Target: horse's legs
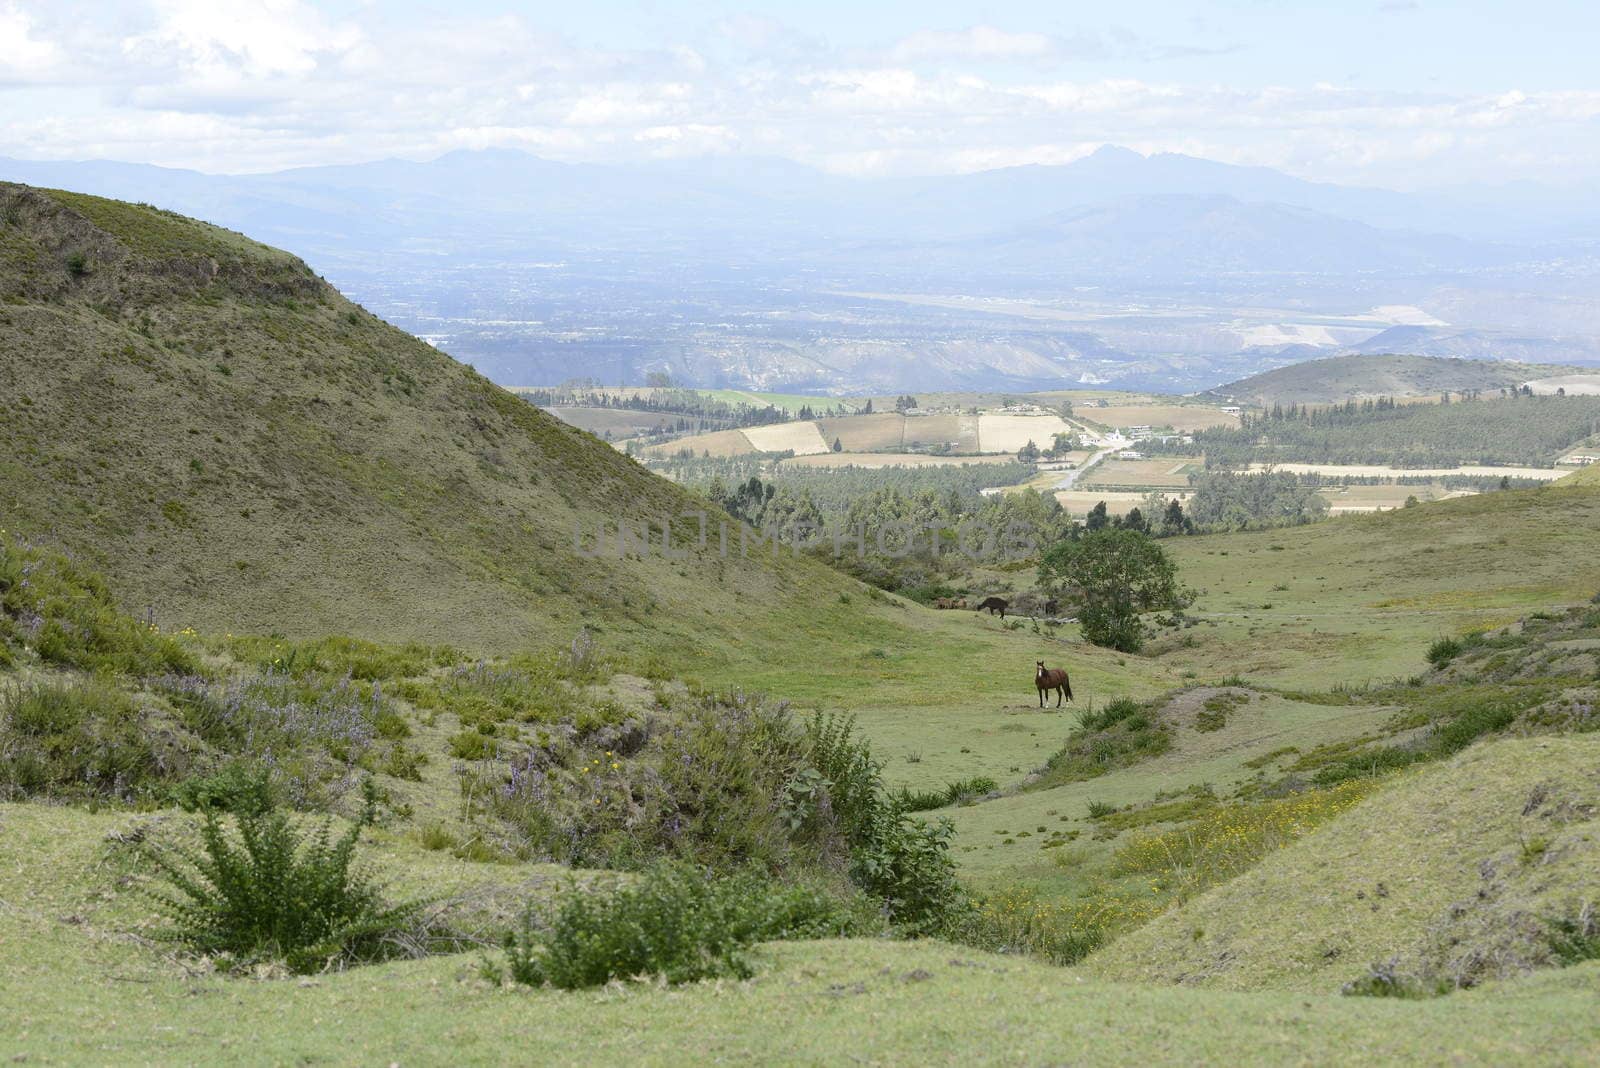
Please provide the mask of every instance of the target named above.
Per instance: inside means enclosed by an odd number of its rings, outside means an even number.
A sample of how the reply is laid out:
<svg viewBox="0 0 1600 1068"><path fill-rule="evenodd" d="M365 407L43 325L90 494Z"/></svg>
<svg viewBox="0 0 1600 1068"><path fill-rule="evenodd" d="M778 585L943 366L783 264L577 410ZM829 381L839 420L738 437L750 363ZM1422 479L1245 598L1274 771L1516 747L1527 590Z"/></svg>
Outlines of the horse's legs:
<svg viewBox="0 0 1600 1068"><path fill-rule="evenodd" d="M1039 708L1045 708L1045 701L1044 697L1046 690L1043 688L1039 688L1038 690Z"/></svg>
<svg viewBox="0 0 1600 1068"><path fill-rule="evenodd" d="M1055 707L1061 707L1063 692L1062 688L1058 687L1056 689L1058 701Z"/></svg>

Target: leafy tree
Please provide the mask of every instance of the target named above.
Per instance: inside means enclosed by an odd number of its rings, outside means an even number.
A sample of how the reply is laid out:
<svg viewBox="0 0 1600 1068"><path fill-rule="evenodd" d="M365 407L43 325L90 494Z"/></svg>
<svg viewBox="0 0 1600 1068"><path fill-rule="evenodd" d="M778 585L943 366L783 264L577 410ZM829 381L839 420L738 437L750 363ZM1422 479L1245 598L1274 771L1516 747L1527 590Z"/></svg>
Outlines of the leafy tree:
<svg viewBox="0 0 1600 1068"><path fill-rule="evenodd" d="M842 441L840 438L836 437L831 447L834 453L839 453L843 451L842 446Z"/></svg>
<svg viewBox="0 0 1600 1068"><path fill-rule="evenodd" d="M862 414L873 414L873 404L871 398L868 398L862 411Z"/></svg>
<svg viewBox="0 0 1600 1068"><path fill-rule="evenodd" d="M1017 457L1019 462L1027 463L1031 463L1037 460L1040 454L1040 450L1032 439L1029 439L1023 447L1018 452Z"/></svg>
<svg viewBox="0 0 1600 1068"><path fill-rule="evenodd" d="M1106 503L1101 500L1090 510L1086 517L1085 526L1089 532L1096 532L1106 529L1110 523Z"/></svg>
<svg viewBox="0 0 1600 1068"><path fill-rule="evenodd" d="M1099 530L1075 540L1059 542L1044 553L1039 566L1039 585L1076 605L1084 637L1090 642L1125 652L1136 652L1142 647L1146 630L1141 613L1179 610L1193 601L1193 594L1179 584L1176 567L1157 542L1138 530Z"/></svg>

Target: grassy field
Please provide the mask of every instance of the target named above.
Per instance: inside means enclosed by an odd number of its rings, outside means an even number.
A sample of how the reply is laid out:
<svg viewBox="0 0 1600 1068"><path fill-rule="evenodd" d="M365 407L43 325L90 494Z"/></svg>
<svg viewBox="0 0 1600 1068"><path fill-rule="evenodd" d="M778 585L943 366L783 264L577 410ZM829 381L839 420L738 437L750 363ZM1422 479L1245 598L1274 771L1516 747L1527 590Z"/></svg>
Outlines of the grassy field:
<svg viewBox="0 0 1600 1068"><path fill-rule="evenodd" d="M1420 669L1426 644L1441 635L1500 624L1542 607L1583 602L1600 590L1600 558L1588 548L1600 534L1600 493L1554 488L1481 494L1373 516L1349 516L1300 528L1187 538L1170 542L1185 582L1203 592L1194 608L1208 623L1189 632L1194 642L1172 650L1163 659L1181 667L1209 670L1223 647L1230 650L1239 671L1254 679L1313 690L1409 675Z"/></svg>
<svg viewBox="0 0 1600 1068"><path fill-rule="evenodd" d="M1275 1065L1291 1060L1358 1064L1400 1059L1413 1063L1578 1063L1600 1040L1600 1020L1590 1011L1600 966L1593 964L1425 1003L1283 992L1240 993L1106 982L1051 966L940 943L827 942L778 944L760 949L757 977L672 988L632 984L579 993L496 988L479 978L475 953L391 963L303 979L234 979L192 970L129 931L149 928L146 907L128 889L128 859L105 836L131 822L128 815L0 806L0 869L6 873L0 932L6 1012L0 1016L0 1048L30 1063L437 1063L585 1063L682 1064L689 1048L697 1059L798 1063L1009 1064L1086 1060L1110 1064L1147 1064L1165 1051L1188 1060ZM387 861L421 874L429 869L421 856L393 856Z"/></svg>

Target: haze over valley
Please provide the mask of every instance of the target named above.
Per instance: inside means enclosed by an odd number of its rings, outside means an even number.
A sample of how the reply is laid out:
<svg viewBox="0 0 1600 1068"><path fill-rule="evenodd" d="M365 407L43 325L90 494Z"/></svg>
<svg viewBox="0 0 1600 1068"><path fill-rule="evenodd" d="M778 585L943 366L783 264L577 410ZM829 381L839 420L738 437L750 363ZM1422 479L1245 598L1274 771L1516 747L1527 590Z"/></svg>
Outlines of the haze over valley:
<svg viewBox="0 0 1600 1068"><path fill-rule="evenodd" d="M355 300L508 385L551 384L586 376L608 385L643 385L652 373L688 385L822 393L915 389L1115 387L1189 393L1286 363L1343 352L1420 354L1567 364L1600 363L1600 312L1590 298L1600 267L1600 201L1540 187L1402 194L1304 181L1276 172L1106 146L1077 162L926 178L847 179L778 160L728 158L626 165L553 163L516 150L459 151L422 164L395 160L239 177L116 164L0 161L0 177L148 202L254 234L298 253Z"/></svg>

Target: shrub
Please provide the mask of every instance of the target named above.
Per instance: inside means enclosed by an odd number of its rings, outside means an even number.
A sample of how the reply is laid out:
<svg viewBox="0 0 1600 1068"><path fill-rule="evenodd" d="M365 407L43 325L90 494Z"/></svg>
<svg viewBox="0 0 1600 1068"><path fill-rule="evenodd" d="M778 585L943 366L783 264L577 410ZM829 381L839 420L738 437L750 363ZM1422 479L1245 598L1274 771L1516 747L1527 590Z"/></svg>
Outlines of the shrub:
<svg viewBox="0 0 1600 1068"><path fill-rule="evenodd" d="M150 793L161 783L181 774L187 765L187 752L150 727L148 715L128 695L99 680L13 683L0 692L0 798L39 795L101 797L128 801Z"/></svg>
<svg viewBox="0 0 1600 1068"><path fill-rule="evenodd" d="M947 924L965 906L966 898L957 880L948 845L953 829L945 820L933 825L913 818L882 789L881 765L874 759L866 742L855 737L853 717L819 713L806 724L807 759L827 786L815 815L835 822L850 850L849 874L855 884L880 901L885 915L909 934L932 933Z"/></svg>
<svg viewBox="0 0 1600 1068"><path fill-rule="evenodd" d="M1575 915L1554 918L1548 921L1550 946L1554 957L1559 964L1567 966L1600 959L1600 919L1592 904L1585 904Z"/></svg>
<svg viewBox="0 0 1600 1068"><path fill-rule="evenodd" d="M1013 887L983 898L944 934L953 940L994 952L1032 954L1062 965L1075 964L1119 932L1139 925L1161 912L1160 904L1148 901L1131 901L1104 894L1082 901L1042 899L1031 890Z"/></svg>
<svg viewBox="0 0 1600 1068"><path fill-rule="evenodd" d="M46 663L89 670L141 676L194 671L194 663L187 650L152 627L119 611L103 578L83 568L66 555L41 549L0 531L0 649L7 650L3 661L12 663L23 649L30 649Z"/></svg>
<svg viewBox="0 0 1600 1068"><path fill-rule="evenodd" d="M358 819L335 840L328 820L310 832L297 827L284 812L268 804L256 808L253 802L267 798L265 782L258 783L250 804L233 813L237 837L225 832L215 807L205 807L200 849L179 845L147 851L167 887L149 891L159 909L174 925L162 935L199 953L229 955L244 963L263 960L281 961L294 972L307 973L335 964L378 959L396 953L393 937L414 921L424 902L387 903L369 873L355 865L359 833L376 819L377 795L369 779L364 785L365 804Z"/></svg>
<svg viewBox="0 0 1600 1068"><path fill-rule="evenodd" d="M926 811L961 803L983 796L998 789L998 783L992 778L979 776L963 780L956 780L946 784L944 788L925 791L913 791L903 787L893 795L893 800L901 810L908 813Z"/></svg>
<svg viewBox="0 0 1600 1068"><path fill-rule="evenodd" d="M1104 730L1139 713L1141 709L1140 704L1128 698L1118 698L1110 702L1098 711L1090 708L1078 713L1079 727L1086 731Z"/></svg>
<svg viewBox="0 0 1600 1068"><path fill-rule="evenodd" d="M860 926L859 916L816 887L801 885L782 886L750 871L717 879L686 865L660 864L636 880L604 887L573 887L558 900L547 925L539 926L535 909L526 911L520 928L505 938L506 970L516 983L572 989L597 986L615 979L652 976L675 984L722 976L748 977L753 971L744 951L757 941L827 937L852 933Z"/></svg>
<svg viewBox="0 0 1600 1068"><path fill-rule="evenodd" d="M1441 637L1432 643L1426 652L1426 658L1435 669L1442 669L1463 652L1463 644L1457 639L1450 637Z"/></svg>
<svg viewBox="0 0 1600 1068"><path fill-rule="evenodd" d="M1455 988L1450 980L1439 977L1402 974L1397 969L1397 961L1390 961L1371 965L1368 974L1341 986L1341 993L1348 996L1382 997L1408 999L1427 999L1447 994Z"/></svg>

